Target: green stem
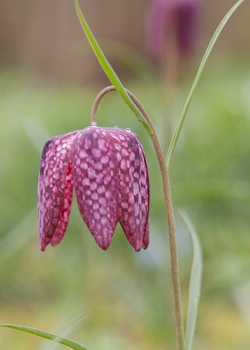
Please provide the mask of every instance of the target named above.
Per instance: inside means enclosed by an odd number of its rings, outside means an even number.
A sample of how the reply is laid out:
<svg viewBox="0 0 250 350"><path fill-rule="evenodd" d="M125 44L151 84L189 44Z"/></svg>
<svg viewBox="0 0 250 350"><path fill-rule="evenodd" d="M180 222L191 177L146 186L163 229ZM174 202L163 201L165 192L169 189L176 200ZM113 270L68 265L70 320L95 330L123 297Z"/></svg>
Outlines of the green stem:
<svg viewBox="0 0 250 350"><path fill-rule="evenodd" d="M152 142L154 146L160 168L162 179L166 212L168 224L169 234L169 238L171 261L171 265L172 281L174 305L175 314L176 330L178 346L178 350L184 350L184 340L183 321L181 301L181 292L180 285L178 261L176 237L174 214L171 194L171 190L169 178L169 173L165 163L165 159L159 140L155 131L152 123L147 113L144 108L139 101L129 90L125 89L128 94L132 100L136 105L142 114L153 132L150 135ZM116 91L116 88L113 86L109 86L101 91L96 98L93 105L91 117L91 122L96 122L96 114L97 108L101 98L107 93L111 91Z"/></svg>

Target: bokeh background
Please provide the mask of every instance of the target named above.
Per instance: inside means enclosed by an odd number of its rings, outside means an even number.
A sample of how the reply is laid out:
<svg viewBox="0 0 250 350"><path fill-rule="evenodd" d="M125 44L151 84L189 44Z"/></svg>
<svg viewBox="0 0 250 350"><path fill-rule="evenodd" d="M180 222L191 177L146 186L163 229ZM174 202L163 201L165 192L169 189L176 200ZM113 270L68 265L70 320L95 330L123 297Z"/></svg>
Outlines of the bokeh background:
<svg viewBox="0 0 250 350"><path fill-rule="evenodd" d="M159 170L151 142L141 124L137 122L117 93L112 93L104 98L98 109L98 125L128 127L139 135L147 155L151 180L150 247L146 250L135 254L118 226L109 250L104 252L97 246L80 217L75 200L66 234L59 246L47 249L45 253L39 251L37 225L37 181L41 150L49 137L89 126L92 103L99 90L109 84L89 46L81 29L75 12L73 0L0 0L0 223L0 323L20 324L68 336L89 349L101 350L126 349L176 349L166 220ZM172 158L171 176L177 228L184 316L186 317L192 250L188 229L179 214L179 209L185 209L200 236L204 257L204 268L201 298L194 349L205 350L248 350L250 346L250 179L250 27L249 22L250 4L246 0L229 21L214 48L191 105L178 146ZM191 55L179 61L174 89L168 86L168 77L162 74L162 69L148 58L146 48L146 30L150 0L79 0L80 5L89 24L105 53L123 82L142 102L152 119L166 149L204 51L215 29L226 12L235 1L201 0L195 47ZM0 349L39 350L63 349L65 347L16 331L0 328Z"/></svg>

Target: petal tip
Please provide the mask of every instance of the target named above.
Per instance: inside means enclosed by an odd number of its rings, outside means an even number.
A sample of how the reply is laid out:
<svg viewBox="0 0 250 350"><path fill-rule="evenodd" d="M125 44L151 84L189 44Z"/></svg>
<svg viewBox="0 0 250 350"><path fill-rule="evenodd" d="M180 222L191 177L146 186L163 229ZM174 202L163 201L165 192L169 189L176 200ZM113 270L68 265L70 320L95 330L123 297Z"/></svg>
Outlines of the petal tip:
<svg viewBox="0 0 250 350"><path fill-rule="evenodd" d="M45 247L40 245L40 250L43 252L45 252Z"/></svg>
<svg viewBox="0 0 250 350"><path fill-rule="evenodd" d="M48 243L41 239L40 242L40 249L43 253L45 251L47 246L48 246L49 242Z"/></svg>
<svg viewBox="0 0 250 350"><path fill-rule="evenodd" d="M108 243L101 241L103 242L99 242L96 240L97 245L103 250L106 251L109 247L110 246L110 242Z"/></svg>
<svg viewBox="0 0 250 350"><path fill-rule="evenodd" d="M148 248L149 242L148 243L143 245L142 248L142 249L146 250Z"/></svg>
<svg viewBox="0 0 250 350"><path fill-rule="evenodd" d="M94 235L95 240L97 244L102 250L106 251L109 247L111 243L112 237L111 235L111 237L103 236L97 236L95 237Z"/></svg>

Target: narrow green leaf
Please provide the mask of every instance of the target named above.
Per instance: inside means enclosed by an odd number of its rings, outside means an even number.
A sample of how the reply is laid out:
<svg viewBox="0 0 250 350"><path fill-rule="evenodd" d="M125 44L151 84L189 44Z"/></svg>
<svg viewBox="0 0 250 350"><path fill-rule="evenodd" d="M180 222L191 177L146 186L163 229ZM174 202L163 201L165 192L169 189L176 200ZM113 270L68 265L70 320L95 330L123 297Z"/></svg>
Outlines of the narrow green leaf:
<svg viewBox="0 0 250 350"><path fill-rule="evenodd" d="M185 340L185 350L191 350L192 348L196 324L197 315L200 297L201 284L202 278L202 268L203 264L202 259L202 249L199 240L198 236L191 222L188 217L185 213L181 211L181 215L188 227L191 234L192 241L193 247L193 262L191 272L189 290L189 296L188 313L186 329Z"/></svg>
<svg viewBox="0 0 250 350"><path fill-rule="evenodd" d="M75 0L75 6L76 10L80 23L91 46L102 68L112 84L113 84L124 100L137 117L139 121L141 121L149 134L149 135L154 134L149 125L145 119L143 115L127 93L123 85L115 72L109 63L100 47L97 42L86 21L82 13L77 0Z"/></svg>
<svg viewBox="0 0 250 350"><path fill-rule="evenodd" d="M201 76L207 62L209 56L222 30L227 22L234 12L241 4L245 0L239 0L228 12L223 19L217 28L207 48L203 57L197 73L189 93L183 109L181 114L176 128L169 147L166 158L166 165L168 169L170 160L174 150L180 134L183 124L191 102L193 96Z"/></svg>
<svg viewBox="0 0 250 350"><path fill-rule="evenodd" d="M32 334L46 339L51 340L66 346L72 349L77 350L88 350L79 344L66 338L60 337L51 333L28 327L17 325L7 324L3 324L0 326L18 330Z"/></svg>

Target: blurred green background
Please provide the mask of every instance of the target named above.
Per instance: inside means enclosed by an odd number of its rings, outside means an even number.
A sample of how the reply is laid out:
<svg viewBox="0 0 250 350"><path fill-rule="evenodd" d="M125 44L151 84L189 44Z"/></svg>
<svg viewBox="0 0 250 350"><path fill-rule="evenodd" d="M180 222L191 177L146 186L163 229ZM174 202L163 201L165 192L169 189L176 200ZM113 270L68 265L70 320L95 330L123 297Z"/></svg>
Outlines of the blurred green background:
<svg viewBox="0 0 250 350"><path fill-rule="evenodd" d="M150 246L146 251L135 253L126 240L120 228L117 228L110 248L105 252L98 248L80 217L75 199L67 232L59 246L47 249L45 253L39 251L37 226L36 195L40 156L45 141L50 137L90 125L90 114L94 97L107 82L101 70L90 78L72 80L55 74L51 77L18 61L3 60L0 69L0 119L1 123L0 158L0 323L20 324L68 336L89 349L101 350L126 349L160 350L176 348L166 219L159 170L151 142L142 126L133 116L117 93L111 93L102 100L97 113L98 126L129 127L140 136L147 156L151 181ZM189 277L192 260L192 248L188 231L177 210L184 209L194 224L201 240L204 256L204 270L201 298L194 349L205 350L248 350L250 345L250 214L250 77L249 52L229 46L222 52L217 48L210 59L193 100L176 150L172 159L171 179L176 217L184 315L186 316ZM174 102L171 108L156 67L152 67L143 52L135 52L126 46L130 67L144 67L136 74L115 55L114 45L111 56L126 86L139 98L151 117L164 145L169 143L169 137L180 113L201 57L199 49L180 79ZM66 348L21 332L2 328L0 332L0 349L29 350L49 350ZM81 42L74 41L75 54L84 63L85 57L94 61L95 57L81 51ZM207 30L200 45L206 47ZM238 11L243 15L243 6Z"/></svg>

